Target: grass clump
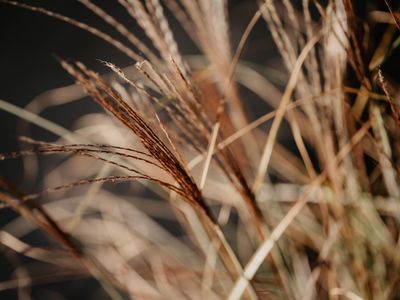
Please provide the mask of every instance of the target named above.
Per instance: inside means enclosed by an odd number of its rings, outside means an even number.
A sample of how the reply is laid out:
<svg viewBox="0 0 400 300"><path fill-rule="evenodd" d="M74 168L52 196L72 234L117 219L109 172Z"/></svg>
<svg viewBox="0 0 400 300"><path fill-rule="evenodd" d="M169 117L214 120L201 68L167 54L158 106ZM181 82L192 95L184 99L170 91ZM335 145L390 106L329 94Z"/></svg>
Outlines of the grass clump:
<svg viewBox="0 0 400 300"><path fill-rule="evenodd" d="M102 62L111 76L101 76L81 62L59 59L61 65L74 79L77 85L106 112L82 116L71 131L2 100L0 107L59 135L59 141L48 142L19 137L30 149L0 155L1 160L21 157L26 160L38 155L60 155L64 160L44 178L45 188L30 194L20 191L5 179L0 180L2 209L11 208L31 223L21 232L15 222L1 231L0 242L13 251L72 274L96 278L112 299L346 299L395 299L399 297L400 229L399 149L398 134L400 118L396 83L382 70L397 52L399 23L398 14L392 4L370 3L364 10L366 18L357 18L360 8L349 0L311 1L255 1L257 7L236 46L232 47L227 1L173 0L117 0L151 42L143 42L127 25L90 0L78 1L125 38L120 40L85 23L45 9L14 1L2 1L68 22L106 41L134 61L132 66L120 68L109 62ZM282 63L276 72L285 72L284 82L265 76L270 67L246 62L243 56L254 28L261 23L266 24ZM166 10L175 18L199 51L197 56L182 55ZM64 250L54 245L51 250L23 242L25 233L38 228L52 237ZM370 33L378 23L384 33L380 39ZM21 285L9 282L1 287L25 289L31 284ZM34 279L30 266L20 266Z"/></svg>

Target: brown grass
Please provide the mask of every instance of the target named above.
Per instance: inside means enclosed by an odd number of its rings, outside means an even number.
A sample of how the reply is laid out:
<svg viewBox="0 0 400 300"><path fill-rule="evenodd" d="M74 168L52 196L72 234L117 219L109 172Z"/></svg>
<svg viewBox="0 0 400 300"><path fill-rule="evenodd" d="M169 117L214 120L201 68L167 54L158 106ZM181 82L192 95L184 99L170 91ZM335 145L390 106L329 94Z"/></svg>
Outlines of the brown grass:
<svg viewBox="0 0 400 300"><path fill-rule="evenodd" d="M87 68L84 63L60 59L60 63L87 95L103 108L107 114L83 117L72 136L81 142L70 144L64 138L52 143L20 137L32 149L0 154L0 160L41 155L62 155L66 159L46 177L43 190L26 195L4 179L0 181L2 209L11 208L62 245L72 256L65 255L65 269L70 268L70 260L77 259L83 264L80 272L96 278L112 298L153 299L395 299L399 297L400 269L400 243L399 134L400 118L397 87L382 70L398 35L398 12L385 0L391 20L382 39L370 36L363 28L375 26L373 18L384 12L366 11L372 18L360 21L356 16L356 3L348 0L315 1L303 0L298 6L291 1L257 1L258 7L235 48L231 47L227 1L187 0L121 0L117 1L148 37L152 45L146 45L122 22L89 0L78 1L127 39L123 42L89 25L46 9L12 1L1 1L56 18L81 28L108 42L137 63L123 70L109 62L102 62L115 77L102 76ZM282 69L288 76L282 90L254 68L247 67L242 55L257 22L265 22L282 59ZM199 49L201 60L184 56L164 10L168 8ZM11 225L0 237L0 242L22 256L27 246ZM243 86L263 100L260 117L254 118L248 107L249 99L242 96ZM130 182L132 188L126 197L111 192L103 183ZM174 236L159 225L164 218L185 231L184 236ZM33 258L56 264L58 260L36 246ZM290 134L291 145L284 144L281 138L284 130ZM142 199L151 189L153 199ZM270 120L271 124L266 130L259 127ZM104 126L104 132L89 126Z"/></svg>

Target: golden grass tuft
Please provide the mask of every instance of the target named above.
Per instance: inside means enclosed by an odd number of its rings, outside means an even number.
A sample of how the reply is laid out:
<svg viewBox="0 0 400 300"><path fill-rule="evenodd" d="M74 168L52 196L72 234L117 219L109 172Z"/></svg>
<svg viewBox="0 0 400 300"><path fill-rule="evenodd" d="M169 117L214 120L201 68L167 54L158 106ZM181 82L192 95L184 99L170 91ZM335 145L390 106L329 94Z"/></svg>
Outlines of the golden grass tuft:
<svg viewBox="0 0 400 300"><path fill-rule="evenodd" d="M257 7L237 45L232 48L228 0L116 0L152 43L148 46L123 22L90 0L78 0L81 4L126 38L122 41L85 23L52 11L18 2L3 0L1 2L38 12L74 25L106 41L134 61L132 66L121 68L103 61L111 76L99 75L78 61L59 60L61 65L87 95L104 109L105 113L81 117L73 131L63 128L30 112L0 100L0 108L58 134L61 138L54 143L19 137L30 149L0 154L0 160L52 155L62 156L64 160L44 178L44 189L26 194L5 179L0 179L1 209L11 208L31 223L25 231L42 230L68 251L55 259L48 249L26 245L15 221L0 232L0 243L15 252L98 280L110 297L116 299L394 299L400 298L400 240L399 137L400 121L398 85L382 70L399 43L399 12L386 0L385 11L377 11L375 2L368 7L365 20L357 17L357 3L347 0L311 1L255 1ZM243 55L255 26L260 22L266 23L281 60L280 72L286 72L286 80L278 85L267 75L268 66L247 63ZM199 56L187 56L179 51L180 39L176 37L165 10L173 15L199 50ZM377 21L387 22L382 39L369 35ZM128 182L129 190L124 196L106 183ZM0 282L0 290L20 287L12 282ZM255 114L249 109L251 101L257 101L260 111ZM182 234L170 234L176 228L183 230ZM161 225L166 220L172 224L169 228ZM76 258L82 265L72 267ZM35 99L39 103L46 103L46 99Z"/></svg>

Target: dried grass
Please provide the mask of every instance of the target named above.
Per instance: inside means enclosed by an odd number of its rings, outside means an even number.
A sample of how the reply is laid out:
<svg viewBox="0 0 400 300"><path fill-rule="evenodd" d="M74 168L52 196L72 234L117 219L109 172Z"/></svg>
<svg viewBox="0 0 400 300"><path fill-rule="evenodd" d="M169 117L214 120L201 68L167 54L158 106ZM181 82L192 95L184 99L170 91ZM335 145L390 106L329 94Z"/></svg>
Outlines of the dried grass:
<svg viewBox="0 0 400 300"><path fill-rule="evenodd" d="M0 179L0 199L3 209L11 208L21 216L3 227L0 233L0 243L13 253L59 267L60 273L53 278L64 280L73 274L96 278L112 299L342 299L395 299L399 297L400 274L399 135L400 118L397 87L387 79L381 67L391 54L398 27L398 12L385 0L389 12L371 12L371 19L381 22L383 13L388 27L380 42L367 44L356 18L355 4L348 0L314 1L304 0L296 6L292 1L260 1L236 47L231 47L228 1L160 0L116 0L145 33L152 45L140 40L124 23L90 0L78 1L127 39L123 42L87 24L48 10L13 1L0 1L54 17L85 30L109 43L136 62L132 67L120 68L109 62L102 62L113 75L100 76L82 63L60 59L60 63L87 95L104 109L106 113L83 116L70 131L38 115L46 105L64 105L81 97L75 87L59 89L36 99L28 106L33 112L0 100L0 108L58 135L60 139L52 143L21 137L26 150L0 154L0 160L23 158L25 163L32 165L31 156L61 156L64 160L45 177L43 190L27 194L4 179ZM288 79L279 87L255 67L241 60L257 22L266 22L279 54ZM170 11L197 46L202 56L185 56L180 50L165 9ZM0 282L0 290L17 288L23 296L31 285L50 280L22 270L14 273L18 280ZM51 237L65 250L28 245L23 236L37 228ZM124 195L109 186L125 181L129 191ZM261 112L255 115L247 108L257 98ZM254 93L249 99L242 95L244 87ZM290 144L283 143L284 134L291 140ZM181 234L170 234L175 229L183 230ZM161 226L166 219L171 228Z"/></svg>

